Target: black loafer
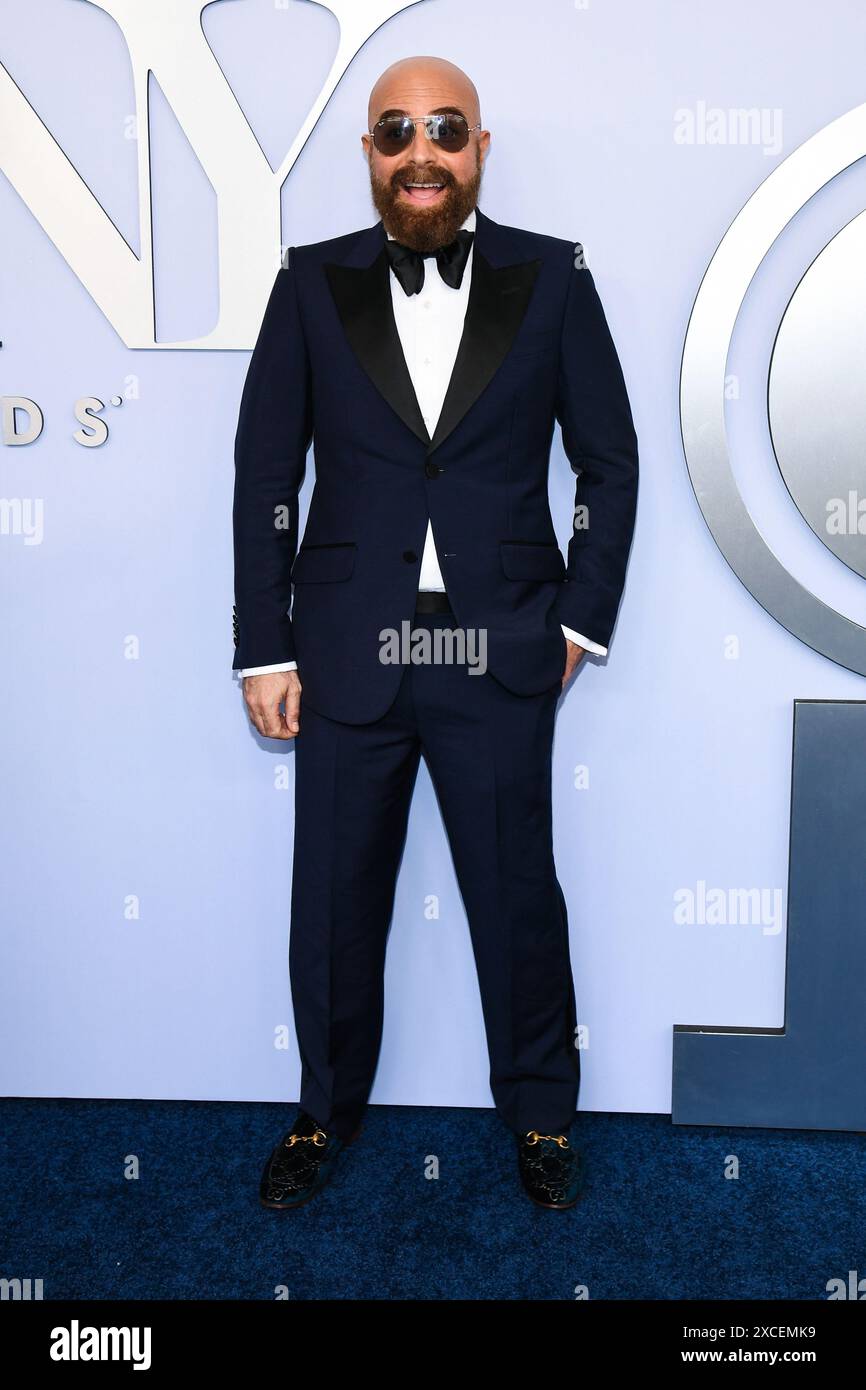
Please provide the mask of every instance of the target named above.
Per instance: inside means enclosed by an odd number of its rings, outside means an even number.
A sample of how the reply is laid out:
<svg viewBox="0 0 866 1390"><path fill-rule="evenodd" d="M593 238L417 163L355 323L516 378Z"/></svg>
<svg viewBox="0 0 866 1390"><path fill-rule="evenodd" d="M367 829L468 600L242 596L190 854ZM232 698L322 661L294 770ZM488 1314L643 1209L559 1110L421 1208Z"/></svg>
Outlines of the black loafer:
<svg viewBox="0 0 866 1390"><path fill-rule="evenodd" d="M524 1190L533 1201L546 1208L565 1209L574 1206L579 1199L582 1189L582 1162L579 1152L573 1148L566 1134L547 1135L531 1130L517 1137L519 1173Z"/></svg>
<svg viewBox="0 0 866 1390"><path fill-rule="evenodd" d="M271 1209L284 1209L296 1207L311 1199L332 1176L338 1155L347 1146L336 1134L319 1126L313 1117L301 1109L291 1129L272 1151L265 1166L260 1183L260 1203ZM360 1133L360 1127L348 1142L354 1142Z"/></svg>

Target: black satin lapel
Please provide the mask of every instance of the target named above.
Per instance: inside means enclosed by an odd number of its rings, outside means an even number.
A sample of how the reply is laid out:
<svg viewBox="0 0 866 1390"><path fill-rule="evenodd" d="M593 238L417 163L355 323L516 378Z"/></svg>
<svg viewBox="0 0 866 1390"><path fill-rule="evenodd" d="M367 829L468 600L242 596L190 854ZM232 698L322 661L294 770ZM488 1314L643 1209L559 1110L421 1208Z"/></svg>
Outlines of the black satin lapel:
<svg viewBox="0 0 866 1390"><path fill-rule="evenodd" d="M488 384L506 356L525 314L541 263L539 259L494 269L480 252L476 242L473 253L469 294L462 336L448 388L428 452L432 453L454 429Z"/></svg>
<svg viewBox="0 0 866 1390"><path fill-rule="evenodd" d="M331 263L324 267L340 318L350 344L362 367L379 391L407 426L428 446L430 441L403 352L394 316L389 279L390 268L384 248L369 266L360 268Z"/></svg>

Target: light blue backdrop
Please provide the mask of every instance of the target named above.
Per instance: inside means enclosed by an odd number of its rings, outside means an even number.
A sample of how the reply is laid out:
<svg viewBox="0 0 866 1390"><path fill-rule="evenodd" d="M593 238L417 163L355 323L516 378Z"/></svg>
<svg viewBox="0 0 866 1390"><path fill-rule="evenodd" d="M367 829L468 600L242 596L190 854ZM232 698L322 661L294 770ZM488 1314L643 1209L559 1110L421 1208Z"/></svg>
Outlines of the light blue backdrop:
<svg viewBox="0 0 866 1390"><path fill-rule="evenodd" d="M779 1026L783 1020L785 926L678 924L674 896L685 887L781 889L786 897L792 701L795 697L863 698L864 682L802 646L751 600L716 549L695 501L682 455L677 409L679 359L689 311L710 255L743 203L787 153L861 100L866 10L852 0L827 0L817 17L805 0L692 4L691 0L537 0L428 0L382 26L352 63L283 189L283 243L307 243L375 222L360 144L370 86L389 62L414 52L445 55L473 76L493 139L481 200L492 218L583 242L621 356L640 440L642 473L638 522L625 598L607 662L587 658L559 710L555 747L555 851L569 910L579 1019L589 1032L579 1105L588 1110L669 1111L672 1024ZM233 438L248 352L128 351L5 178L0 178L1 394L34 397L47 417L38 442L0 450L0 497L45 499L42 543L1 534L3 681L2 1091L21 1096L296 1099L299 1072L287 980L294 754L251 731L231 668ZM489 1106L488 1063L469 935L431 785L421 769L388 950L385 1035L373 1103ZM136 146L125 134L134 103L124 40L111 18L83 0L5 0L0 58L136 251ZM324 79L337 39L334 19L312 3L224 0L205 9L202 26L272 164L282 158ZM159 338L205 333L216 315L214 196L157 85L151 80ZM761 290L780 311L816 249L864 202L858 166L793 228L763 276ZM782 112L782 145L679 143L675 112L701 104ZM105 412L112 436L97 450L74 443L73 400L120 394L125 404ZM771 334L739 353L742 399L755 411L762 404ZM550 494L561 543L567 542L574 484L556 434ZM815 540L795 512L784 523L808 557ZM784 487L749 483L782 509Z"/></svg>

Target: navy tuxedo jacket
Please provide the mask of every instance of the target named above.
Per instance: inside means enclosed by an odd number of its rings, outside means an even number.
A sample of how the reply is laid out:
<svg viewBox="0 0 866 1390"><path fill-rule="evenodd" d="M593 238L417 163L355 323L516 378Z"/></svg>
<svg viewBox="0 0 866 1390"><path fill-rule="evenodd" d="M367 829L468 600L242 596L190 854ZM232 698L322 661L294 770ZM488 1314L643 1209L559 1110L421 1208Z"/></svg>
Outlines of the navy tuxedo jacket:
<svg viewBox="0 0 866 1390"><path fill-rule="evenodd" d="M488 671L518 696L541 693L561 680L567 651L561 623L607 646L617 617L635 520L638 471L637 441L621 368L590 270L577 267L573 242L496 223L477 208L472 270L463 334L440 416L431 439L423 421L394 321L383 223L315 244L292 247L274 282L246 377L235 438L234 541L235 576L234 669L297 660L303 703L344 723L367 723L385 714L404 669L381 662L382 633L413 619L428 516L457 626L486 630ZM549 449L557 420L576 483L576 516L565 561L557 543L548 500ZM310 442L314 442L315 482L303 537L298 547L298 496Z"/></svg>

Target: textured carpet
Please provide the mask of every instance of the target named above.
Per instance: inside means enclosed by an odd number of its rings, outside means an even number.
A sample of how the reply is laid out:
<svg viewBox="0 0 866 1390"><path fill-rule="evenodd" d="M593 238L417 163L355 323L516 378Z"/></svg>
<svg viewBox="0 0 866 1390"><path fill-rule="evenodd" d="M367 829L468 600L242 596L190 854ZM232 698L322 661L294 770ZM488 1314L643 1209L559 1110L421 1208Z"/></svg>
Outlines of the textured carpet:
<svg viewBox="0 0 866 1390"><path fill-rule="evenodd" d="M573 1133L584 1154L586 1187L579 1205L567 1212L541 1210L519 1188L514 1140L493 1111L370 1106L360 1140L341 1155L334 1178L318 1196L297 1211L272 1212L258 1206L258 1180L267 1155L297 1113L293 1104L12 1099L0 1102L2 1126L0 1277L43 1279L44 1299L372 1299L573 1300L584 1287L590 1299L825 1299L827 1281L856 1269L866 1276L864 1137L859 1134L672 1126L669 1116L580 1113ZM734 1155L740 1176L726 1179Z"/></svg>

